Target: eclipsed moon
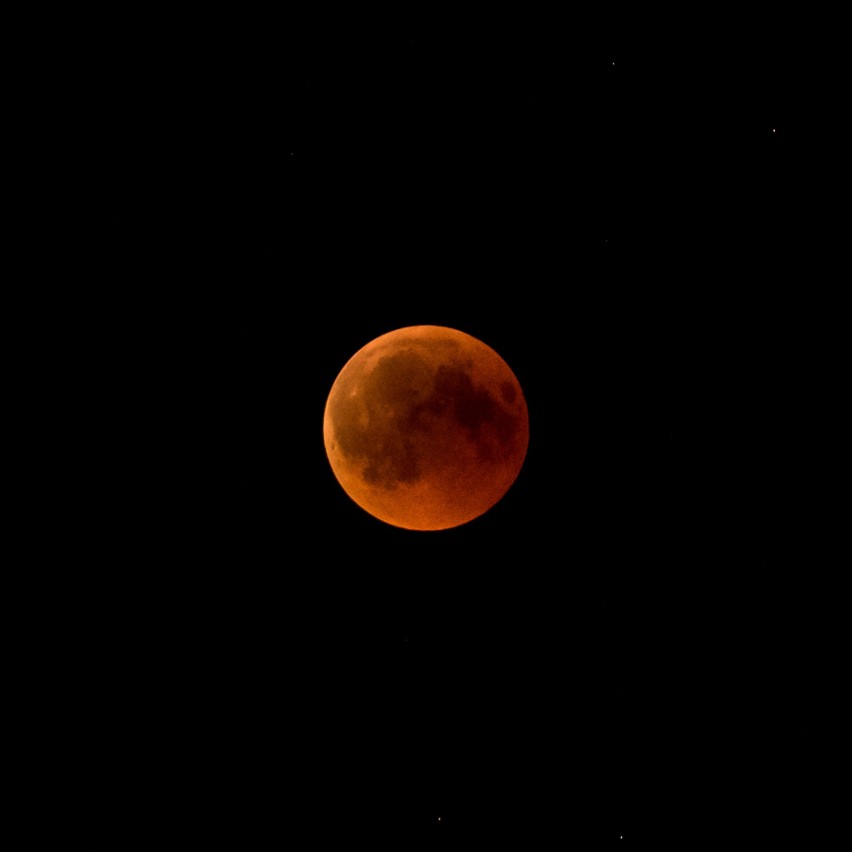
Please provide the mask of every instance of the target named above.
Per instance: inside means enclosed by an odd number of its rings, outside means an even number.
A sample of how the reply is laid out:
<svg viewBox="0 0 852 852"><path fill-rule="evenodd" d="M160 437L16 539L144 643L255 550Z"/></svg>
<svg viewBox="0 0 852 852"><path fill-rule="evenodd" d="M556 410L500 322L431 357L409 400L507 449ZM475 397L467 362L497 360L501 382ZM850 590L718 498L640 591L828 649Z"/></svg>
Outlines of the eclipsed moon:
<svg viewBox="0 0 852 852"><path fill-rule="evenodd" d="M453 328L424 325L397 329L372 340L352 356L337 377L328 396L324 416L324 444L334 474L347 494L368 513L389 524L413 530L439 530L458 526L476 518L498 503L516 479L525 460L529 439L528 408L518 380L504 360L484 342Z"/></svg>

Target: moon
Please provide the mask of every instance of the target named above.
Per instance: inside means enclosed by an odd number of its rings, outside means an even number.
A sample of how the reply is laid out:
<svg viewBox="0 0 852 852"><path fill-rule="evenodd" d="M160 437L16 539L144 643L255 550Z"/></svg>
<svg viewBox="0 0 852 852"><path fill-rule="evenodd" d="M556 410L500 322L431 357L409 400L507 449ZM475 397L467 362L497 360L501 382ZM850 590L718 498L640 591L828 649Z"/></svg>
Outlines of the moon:
<svg viewBox="0 0 852 852"><path fill-rule="evenodd" d="M528 408L518 379L500 355L479 339L451 327L420 325L397 329L373 339L351 357L333 383L325 407L323 429L326 453L335 476L348 496L368 513L388 524L411 530L442 530L462 525L482 515L504 497L522 468L529 444Z"/></svg>

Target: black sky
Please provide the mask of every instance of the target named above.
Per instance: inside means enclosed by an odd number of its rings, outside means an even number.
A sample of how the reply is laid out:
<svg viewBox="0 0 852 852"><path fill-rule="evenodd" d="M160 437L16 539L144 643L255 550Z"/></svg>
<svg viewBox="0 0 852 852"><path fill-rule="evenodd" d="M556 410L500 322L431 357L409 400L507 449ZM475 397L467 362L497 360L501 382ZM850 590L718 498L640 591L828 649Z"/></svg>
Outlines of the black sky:
<svg viewBox="0 0 852 852"><path fill-rule="evenodd" d="M138 509L121 532L128 573L117 621L146 624L145 637L122 651L120 668L141 688L139 776L150 786L152 813L247 843L260 836L301 847L295 837L393 844L394 849L483 847L498 838L522 849L670 841L685 849L705 838L813 837L826 804L813 790L820 754L821 647L835 627L816 617L817 584L801 570L809 532L792 506L806 465L796 445L801 331L795 271L802 255L794 229L801 94L790 44L766 24L719 41L696 22L673 32L650 20L601 15L567 19L298 21L283 15L170 22L145 49L146 62L122 90L134 157L119 160L120 192L139 194L130 268L142 315L154 317L129 373L149 403L132 410ZM453 326L492 345L513 368L528 398L532 442L520 477L500 505L464 528L415 534L381 524L352 503L335 481L323 451L322 416L327 392L348 357L380 333L420 323Z"/></svg>

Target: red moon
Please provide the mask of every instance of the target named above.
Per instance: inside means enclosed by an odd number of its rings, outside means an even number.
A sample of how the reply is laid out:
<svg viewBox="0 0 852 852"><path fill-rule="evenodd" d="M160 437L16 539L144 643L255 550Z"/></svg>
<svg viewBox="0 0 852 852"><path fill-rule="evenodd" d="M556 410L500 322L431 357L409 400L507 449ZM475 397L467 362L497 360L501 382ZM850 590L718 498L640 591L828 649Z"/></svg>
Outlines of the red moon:
<svg viewBox="0 0 852 852"><path fill-rule="evenodd" d="M335 380L326 403L323 425L325 448L332 469L342 488L361 508L385 523L412 530L440 530L455 527L477 518L500 501L520 473L529 443L528 409L520 384L506 362L485 343L461 331L441 326L422 325L397 329L372 340L352 356Z"/></svg>

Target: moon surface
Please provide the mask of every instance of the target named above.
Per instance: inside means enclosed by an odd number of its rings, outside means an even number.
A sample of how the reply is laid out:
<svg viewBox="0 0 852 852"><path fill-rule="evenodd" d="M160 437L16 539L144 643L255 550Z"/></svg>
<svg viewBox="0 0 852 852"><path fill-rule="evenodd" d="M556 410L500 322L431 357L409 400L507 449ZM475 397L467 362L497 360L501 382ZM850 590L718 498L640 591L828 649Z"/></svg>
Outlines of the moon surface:
<svg viewBox="0 0 852 852"><path fill-rule="evenodd" d="M325 408L323 429L326 452L334 474L346 493L364 510L388 524L412 530L439 530L455 527L477 518L497 503L515 481L525 460L529 439L528 409L520 384L506 362L485 343L461 331L441 326L421 325L397 329L372 340L351 357L333 383Z"/></svg>

